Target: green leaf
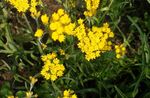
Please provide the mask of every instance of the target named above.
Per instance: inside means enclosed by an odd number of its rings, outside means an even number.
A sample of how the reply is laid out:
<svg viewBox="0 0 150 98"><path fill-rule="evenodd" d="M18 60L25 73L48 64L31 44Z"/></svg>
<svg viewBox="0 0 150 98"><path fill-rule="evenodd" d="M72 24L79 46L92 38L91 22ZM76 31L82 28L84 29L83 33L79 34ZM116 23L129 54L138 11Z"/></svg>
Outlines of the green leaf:
<svg viewBox="0 0 150 98"><path fill-rule="evenodd" d="M37 57L32 53L30 54L32 59L38 61L38 57Z"/></svg>
<svg viewBox="0 0 150 98"><path fill-rule="evenodd" d="M24 98L26 94L25 95L25 91L18 91L16 94L17 97L20 98Z"/></svg>
<svg viewBox="0 0 150 98"><path fill-rule="evenodd" d="M117 92L121 97L122 98L128 98L119 88L115 85L114 87Z"/></svg>
<svg viewBox="0 0 150 98"><path fill-rule="evenodd" d="M150 0L148 0L147 1L150 5Z"/></svg>

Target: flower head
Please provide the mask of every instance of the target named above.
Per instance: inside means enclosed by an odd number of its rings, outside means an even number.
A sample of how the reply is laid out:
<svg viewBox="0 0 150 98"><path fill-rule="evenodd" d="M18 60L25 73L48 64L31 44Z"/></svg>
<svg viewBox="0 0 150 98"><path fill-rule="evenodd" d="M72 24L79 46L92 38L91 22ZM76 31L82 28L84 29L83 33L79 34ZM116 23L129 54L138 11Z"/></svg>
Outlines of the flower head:
<svg viewBox="0 0 150 98"><path fill-rule="evenodd" d="M30 76L29 78L31 82L32 86L33 85L39 80L34 77Z"/></svg>
<svg viewBox="0 0 150 98"><path fill-rule="evenodd" d="M63 65L64 64L61 64L59 59L57 57L56 59L56 54L52 53L45 55L42 56L42 61L44 62L44 66L42 67L41 74L46 80L50 80L54 81L59 77L63 76L63 75L65 68Z"/></svg>
<svg viewBox="0 0 150 98"><path fill-rule="evenodd" d="M95 15L97 9L99 5L100 0L85 0L86 4L87 11L84 12L84 15L87 16L91 17L91 16Z"/></svg>
<svg viewBox="0 0 150 98"><path fill-rule="evenodd" d="M104 23L102 27L98 27L94 26L90 29L86 27L85 26L82 19L80 19L78 20L79 26L76 27L75 31L75 35L78 39L79 41L78 46L81 50L84 54L85 52L85 57L88 61L97 58L95 57L99 57L102 52L103 54L103 52L111 50L111 41L109 41L109 38L114 37L114 33L110 30L108 23Z"/></svg>
<svg viewBox="0 0 150 98"><path fill-rule="evenodd" d="M34 35L34 36L38 38L42 37L43 34L43 30L41 29L37 29L37 30Z"/></svg>
<svg viewBox="0 0 150 98"><path fill-rule="evenodd" d="M77 96L74 92L73 90L67 89L69 90L65 90L63 93L63 98L77 98Z"/></svg>
<svg viewBox="0 0 150 98"><path fill-rule="evenodd" d="M41 20L44 25L47 25L49 20L49 16L48 18L47 14L45 14L41 16Z"/></svg>
<svg viewBox="0 0 150 98"><path fill-rule="evenodd" d="M54 41L58 41L57 40L60 42L64 42L65 40L65 35L73 35L74 33L75 24L70 22L72 21L71 20L68 14L66 13L65 12L63 9L58 9L57 14L56 12L52 14L52 17L51 22L49 26L49 27L52 32L51 36Z"/></svg>
<svg viewBox="0 0 150 98"><path fill-rule="evenodd" d="M126 51L126 49L124 45L122 44L120 45L115 45L116 58L118 58L118 59L125 55Z"/></svg>

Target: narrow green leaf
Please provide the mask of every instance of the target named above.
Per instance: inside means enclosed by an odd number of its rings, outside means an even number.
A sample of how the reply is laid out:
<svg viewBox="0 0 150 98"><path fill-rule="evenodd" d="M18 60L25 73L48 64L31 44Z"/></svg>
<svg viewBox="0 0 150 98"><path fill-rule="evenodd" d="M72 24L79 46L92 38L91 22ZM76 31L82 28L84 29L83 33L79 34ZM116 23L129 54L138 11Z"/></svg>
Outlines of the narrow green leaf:
<svg viewBox="0 0 150 98"><path fill-rule="evenodd" d="M119 88L115 85L114 87L117 92L121 97L122 98L128 98Z"/></svg>

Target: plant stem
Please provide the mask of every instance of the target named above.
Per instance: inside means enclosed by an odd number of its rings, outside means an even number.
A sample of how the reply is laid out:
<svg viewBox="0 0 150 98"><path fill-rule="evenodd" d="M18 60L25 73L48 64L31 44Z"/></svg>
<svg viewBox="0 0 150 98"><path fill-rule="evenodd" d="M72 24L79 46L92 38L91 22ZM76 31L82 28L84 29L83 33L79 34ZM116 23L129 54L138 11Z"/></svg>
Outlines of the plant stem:
<svg viewBox="0 0 150 98"><path fill-rule="evenodd" d="M23 13L24 18L28 26L31 33L33 33L33 30L25 14Z"/></svg>

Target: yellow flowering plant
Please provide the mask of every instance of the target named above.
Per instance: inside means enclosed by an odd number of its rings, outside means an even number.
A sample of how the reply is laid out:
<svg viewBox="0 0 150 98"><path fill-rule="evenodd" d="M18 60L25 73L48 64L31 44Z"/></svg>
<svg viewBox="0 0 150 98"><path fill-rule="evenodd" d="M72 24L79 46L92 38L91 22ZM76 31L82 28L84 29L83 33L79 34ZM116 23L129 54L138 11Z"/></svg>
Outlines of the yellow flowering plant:
<svg viewBox="0 0 150 98"><path fill-rule="evenodd" d="M74 98L115 98L113 97L120 98L120 97L127 98L134 98L138 96L142 98L148 98L149 84L148 80L150 75L149 72L149 42L149 34L143 33L144 32L149 32L148 23L150 19L148 11L140 11L145 13L142 18L136 18L137 16L133 18L130 15L139 14L137 13L131 13L136 6L129 0L124 1L122 0L4 0L0 2L0 81L0 98ZM141 84L145 86L146 90L143 90ZM125 16L123 16L129 13L129 15ZM143 1L141 5L146 1ZM138 10L144 10L143 8ZM127 10L133 10L130 12Z"/></svg>

